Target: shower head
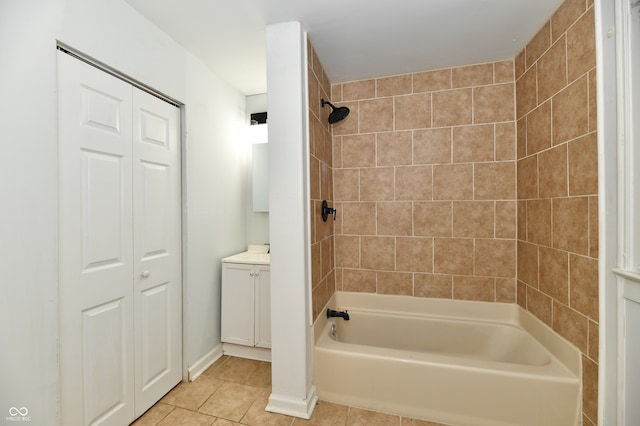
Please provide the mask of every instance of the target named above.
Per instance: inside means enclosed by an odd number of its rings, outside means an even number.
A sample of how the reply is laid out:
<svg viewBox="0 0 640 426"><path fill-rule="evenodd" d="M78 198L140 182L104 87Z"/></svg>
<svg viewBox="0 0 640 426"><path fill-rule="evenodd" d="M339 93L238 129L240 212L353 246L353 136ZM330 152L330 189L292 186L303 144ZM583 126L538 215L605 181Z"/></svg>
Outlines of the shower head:
<svg viewBox="0 0 640 426"><path fill-rule="evenodd" d="M332 112L329 114L328 119L329 124L333 124L338 122L346 118L350 112L349 108L345 106L341 107L336 107L328 101L321 99L321 106L323 107L327 104L332 108Z"/></svg>

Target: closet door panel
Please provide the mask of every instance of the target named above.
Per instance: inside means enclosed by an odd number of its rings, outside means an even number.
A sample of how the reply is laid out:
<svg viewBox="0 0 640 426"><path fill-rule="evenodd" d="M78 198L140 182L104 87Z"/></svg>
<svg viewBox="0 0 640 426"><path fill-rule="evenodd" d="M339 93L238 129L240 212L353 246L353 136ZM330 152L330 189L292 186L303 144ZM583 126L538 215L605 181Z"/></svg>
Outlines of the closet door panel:
<svg viewBox="0 0 640 426"><path fill-rule="evenodd" d="M62 424L84 425L93 424L128 424L134 417L133 263L131 141L131 86L63 53L58 53L59 123L59 338Z"/></svg>
<svg viewBox="0 0 640 426"><path fill-rule="evenodd" d="M179 130L179 109L135 88L133 102L133 177L134 245L134 295L135 303L134 316L136 335L136 411L138 415L145 411L182 379L182 346L181 321L182 317L181 280L181 190Z"/></svg>

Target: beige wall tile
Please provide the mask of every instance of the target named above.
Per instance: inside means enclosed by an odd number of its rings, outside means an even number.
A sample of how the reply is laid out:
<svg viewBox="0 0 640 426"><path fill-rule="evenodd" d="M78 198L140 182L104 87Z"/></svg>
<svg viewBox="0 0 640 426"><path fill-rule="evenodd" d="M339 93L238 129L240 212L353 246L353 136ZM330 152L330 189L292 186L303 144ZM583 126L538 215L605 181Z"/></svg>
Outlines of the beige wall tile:
<svg viewBox="0 0 640 426"><path fill-rule="evenodd" d="M393 98L389 97L362 101L359 102L359 132L363 133L389 131L393 130Z"/></svg>
<svg viewBox="0 0 640 426"><path fill-rule="evenodd" d="M310 184L310 199L320 199L321 195L320 186L320 167L319 160L311 155L309 166Z"/></svg>
<svg viewBox="0 0 640 426"><path fill-rule="evenodd" d="M451 202L414 202L414 235L419 236L427 236L431 237L435 236L448 237L452 236L452 207Z"/></svg>
<svg viewBox="0 0 640 426"><path fill-rule="evenodd" d="M433 167L433 196L434 200L469 200L473 198L473 164L455 164L453 165L437 165Z"/></svg>
<svg viewBox="0 0 640 426"><path fill-rule="evenodd" d="M540 247L539 252L539 261L540 265L539 276L539 289L548 295L564 304L568 304L568 293L569 289L568 282L568 253L566 252L545 247Z"/></svg>
<svg viewBox="0 0 640 426"><path fill-rule="evenodd" d="M551 101L547 101L532 111L526 118L527 122L526 147L526 151L527 155L532 155L550 147L551 147Z"/></svg>
<svg viewBox="0 0 640 426"><path fill-rule="evenodd" d="M472 238L492 238L494 235L494 202L490 201L455 201L453 204L453 237Z"/></svg>
<svg viewBox="0 0 640 426"><path fill-rule="evenodd" d="M413 295L413 273L393 272L377 272L377 294Z"/></svg>
<svg viewBox="0 0 640 426"><path fill-rule="evenodd" d="M514 60L508 60L506 61L498 62L494 63L494 83L496 84L510 82L515 82L514 73Z"/></svg>
<svg viewBox="0 0 640 426"><path fill-rule="evenodd" d="M531 156L517 161L517 199L530 199L538 197L538 191L537 156Z"/></svg>
<svg viewBox="0 0 640 426"><path fill-rule="evenodd" d="M360 174L360 199L366 201L390 201L394 199L394 167L379 167L377 168L371 168L361 169Z"/></svg>
<svg viewBox="0 0 640 426"><path fill-rule="evenodd" d="M453 298L455 299L481 301L495 301L495 285L494 278L461 276L453 276Z"/></svg>
<svg viewBox="0 0 640 426"><path fill-rule="evenodd" d="M517 215L517 238L520 240L527 240L527 231L526 229L527 223L526 205L527 201L520 201L520 199L517 203L518 212Z"/></svg>
<svg viewBox="0 0 640 426"><path fill-rule="evenodd" d="M519 119L528 113L538 105L537 94L537 85L536 66L535 64L525 72L516 82L516 118Z"/></svg>
<svg viewBox="0 0 640 426"><path fill-rule="evenodd" d="M582 353L586 353L587 349L588 319L565 305L554 300L553 305L553 324L552 328L562 336L578 347ZM582 384L586 384L585 379Z"/></svg>
<svg viewBox="0 0 640 426"><path fill-rule="evenodd" d="M506 123L495 123L495 161L516 160L516 128L514 122L510 122Z"/></svg>
<svg viewBox="0 0 640 426"><path fill-rule="evenodd" d="M553 97L552 104L552 108L553 144L556 145L571 139L584 135L588 132L588 115L589 111L588 102L588 80L586 76L580 78Z"/></svg>
<svg viewBox="0 0 640 426"><path fill-rule="evenodd" d="M332 158L333 162L332 167L339 168L343 167L342 158L342 136L333 136L332 139Z"/></svg>
<svg viewBox="0 0 640 426"><path fill-rule="evenodd" d="M366 134L364 135L357 135L343 136L342 141L342 155L343 167L347 168L352 167L371 167L375 166L375 152L376 148L375 143L375 134Z"/></svg>
<svg viewBox="0 0 640 426"><path fill-rule="evenodd" d="M566 196L568 192L567 153L567 146L564 144L543 152L538 155L539 197L543 198L560 197Z"/></svg>
<svg viewBox="0 0 640 426"><path fill-rule="evenodd" d="M342 233L346 234L361 235L375 235L376 231L376 204L373 202L355 202L351 203L342 203Z"/></svg>
<svg viewBox="0 0 640 426"><path fill-rule="evenodd" d="M473 239L449 238L435 238L434 243L434 272L439 273L459 275L473 275L473 267L474 251L473 247L474 243Z"/></svg>
<svg viewBox="0 0 640 426"><path fill-rule="evenodd" d="M516 286L516 301L519 306L523 309L527 310L527 290L528 286L520 281L517 281Z"/></svg>
<svg viewBox="0 0 640 426"><path fill-rule="evenodd" d="M336 201L359 201L359 169L333 169L334 195Z"/></svg>
<svg viewBox="0 0 640 426"><path fill-rule="evenodd" d="M474 256L475 262L475 274L481 276L515 278L516 274L516 245L514 240L490 239L476 239L475 244L475 252Z"/></svg>
<svg viewBox="0 0 640 426"><path fill-rule="evenodd" d="M395 172L395 199L400 200L423 201L432 199L432 166L408 166L404 167L396 167Z"/></svg>
<svg viewBox="0 0 640 426"><path fill-rule="evenodd" d="M516 235L517 221L517 205L516 201L495 201L495 221L494 226L496 238L507 238L514 239L518 236Z"/></svg>
<svg viewBox="0 0 640 426"><path fill-rule="evenodd" d="M412 225L413 221L412 202L379 202L377 205L377 235L408 236L412 235L413 231Z"/></svg>
<svg viewBox="0 0 640 426"><path fill-rule="evenodd" d="M320 94L319 83L317 79L314 74L310 70L308 80L309 102L309 109L316 117L320 117Z"/></svg>
<svg viewBox="0 0 640 426"><path fill-rule="evenodd" d="M414 274L414 295L420 297L426 297L443 298L452 299L452 275L426 274Z"/></svg>
<svg viewBox="0 0 640 426"><path fill-rule="evenodd" d="M569 188L569 195L582 195L597 194L598 190L598 161L597 138L595 132L584 137L569 142L568 147Z"/></svg>
<svg viewBox="0 0 640 426"><path fill-rule="evenodd" d="M535 63L551 45L551 28L550 21L548 21L529 42L526 47L525 52L525 58L527 66L528 67Z"/></svg>
<svg viewBox="0 0 640 426"><path fill-rule="evenodd" d="M375 97L375 80L371 79L370 80L366 80L344 83L343 82L342 87L343 101L350 101L355 100L370 99Z"/></svg>
<svg viewBox="0 0 640 426"><path fill-rule="evenodd" d="M412 93L412 74L401 75L381 78L376 79L376 97L383 97L407 94Z"/></svg>
<svg viewBox="0 0 640 426"><path fill-rule="evenodd" d="M517 278L524 283L536 288L538 287L538 273L539 269L538 256L538 246L521 241L517 241L517 257L518 261L517 268Z"/></svg>
<svg viewBox="0 0 640 426"><path fill-rule="evenodd" d="M575 253L587 255L589 250L588 213L588 197L577 197L573 198L554 199L552 204L553 218L553 247L564 250L570 251Z"/></svg>
<svg viewBox="0 0 640 426"><path fill-rule="evenodd" d="M507 303L516 303L516 280L513 278L495 278L495 293L496 302Z"/></svg>
<svg viewBox="0 0 640 426"><path fill-rule="evenodd" d="M342 84L332 84L331 87L331 100L335 102L339 102L343 101L342 92Z"/></svg>
<svg viewBox="0 0 640 426"><path fill-rule="evenodd" d="M583 392L583 398L582 402L584 414L595 421L598 419L598 364L583 355L582 360Z"/></svg>
<svg viewBox="0 0 640 426"><path fill-rule="evenodd" d="M451 69L444 69L442 70L428 71L413 74L413 92L416 93L437 91L451 89Z"/></svg>
<svg viewBox="0 0 640 426"><path fill-rule="evenodd" d="M361 264L363 269L378 270L386 270L393 271L395 268L395 238L391 237L379 237L363 236L361 239Z"/></svg>
<svg viewBox="0 0 640 426"><path fill-rule="evenodd" d="M514 83L477 87L473 89L473 123L488 123L509 121L514 120L515 113L514 104Z"/></svg>
<svg viewBox="0 0 640 426"><path fill-rule="evenodd" d="M598 315L599 311L598 298L599 294L598 289L598 260L586 257L570 254L569 261L570 293L570 307L578 311L593 320L598 321Z"/></svg>
<svg viewBox="0 0 640 426"><path fill-rule="evenodd" d="M566 39L564 36L557 41L553 45L540 59L537 63L538 83L538 102L542 103L566 86L567 82L566 61Z"/></svg>
<svg viewBox="0 0 640 426"><path fill-rule="evenodd" d="M458 127L453 127L453 142L452 147L454 163L467 162L494 161L494 124L484 125L478 125Z"/></svg>
<svg viewBox="0 0 640 426"><path fill-rule="evenodd" d="M325 279L330 272L333 268L333 252L334 242L332 237L323 239L321 242L321 263L322 279Z"/></svg>
<svg viewBox="0 0 640 426"><path fill-rule="evenodd" d="M320 199L333 200L333 176L332 169L325 163L321 163L320 167L321 175L320 183L321 193Z"/></svg>
<svg viewBox="0 0 640 426"><path fill-rule="evenodd" d="M526 67L526 52L524 48L515 58L514 61L514 75L516 80L520 78L524 73L528 67Z"/></svg>
<svg viewBox="0 0 640 426"><path fill-rule="evenodd" d="M452 159L452 132L450 128L418 130L413 132L413 160L414 164L442 164L451 163Z"/></svg>
<svg viewBox="0 0 640 426"><path fill-rule="evenodd" d="M527 133L528 129L527 122L527 115L516 121L516 149L517 159L523 159L527 154Z"/></svg>
<svg viewBox="0 0 640 426"><path fill-rule="evenodd" d="M552 40L556 40L572 25L586 9L586 4L584 0L565 0L552 16L551 20Z"/></svg>
<svg viewBox="0 0 640 426"><path fill-rule="evenodd" d="M488 64L469 65L471 66L457 67L452 69L452 87L457 88L477 86L492 84L493 82L493 63L486 63Z"/></svg>
<svg viewBox="0 0 640 426"><path fill-rule="evenodd" d="M526 202L527 210L527 241L533 243L550 247L552 245L551 234L551 199L538 199L536 200L529 200Z"/></svg>
<svg viewBox="0 0 640 426"><path fill-rule="evenodd" d="M516 199L516 171L515 162L507 161L509 162L481 163L474 164L474 198L477 200L511 200Z"/></svg>
<svg viewBox="0 0 640 426"><path fill-rule="evenodd" d="M412 164L412 151L413 147L412 140L412 131L403 131L401 132L392 132L378 133L376 136L376 150L377 154L376 163L377 166L387 166L408 165Z"/></svg>
<svg viewBox="0 0 640 426"><path fill-rule="evenodd" d="M376 272L374 271L357 269L342 269L342 287L343 291L352 292L359 292L376 293Z"/></svg>
<svg viewBox="0 0 640 426"><path fill-rule="evenodd" d="M570 82L574 80L596 66L595 31L594 9L590 8L567 32L567 58L568 76Z"/></svg>
<svg viewBox="0 0 640 426"><path fill-rule="evenodd" d="M527 287L527 309L550 327L552 326L553 299L547 295L531 287Z"/></svg>
<svg viewBox="0 0 640 426"><path fill-rule="evenodd" d="M320 252L321 243L317 242L311 246L312 278L312 286L316 286L320 281L322 279L321 274L321 250Z"/></svg>
<svg viewBox="0 0 640 426"><path fill-rule="evenodd" d="M432 93L432 112L433 126L438 127L459 125L472 124L472 89L461 89Z"/></svg>
<svg viewBox="0 0 640 426"><path fill-rule="evenodd" d="M396 239L396 271L419 272L433 272L433 242L432 238L406 237L400 237Z"/></svg>
<svg viewBox="0 0 640 426"><path fill-rule="evenodd" d="M395 119L395 129L399 130L427 128L431 127L431 93L421 93L419 94L399 96L394 97Z"/></svg>
<svg viewBox="0 0 640 426"><path fill-rule="evenodd" d="M310 218L311 238L311 242L312 244L318 241L317 233L316 228L316 219L319 214L320 214L316 209L317 203L320 201L316 200L310 200Z"/></svg>

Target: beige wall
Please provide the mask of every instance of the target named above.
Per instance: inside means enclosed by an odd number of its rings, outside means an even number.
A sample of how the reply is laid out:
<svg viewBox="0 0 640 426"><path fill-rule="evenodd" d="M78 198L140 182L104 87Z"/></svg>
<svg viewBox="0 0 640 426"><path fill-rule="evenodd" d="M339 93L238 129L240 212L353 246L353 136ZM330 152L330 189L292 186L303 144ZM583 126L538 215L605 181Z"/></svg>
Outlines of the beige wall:
<svg viewBox="0 0 640 426"><path fill-rule="evenodd" d="M337 288L342 290L418 296L511 302L516 302L516 188L514 98L514 73L513 60L337 84L332 86L332 99L352 109L346 120L333 126L334 194L338 211L335 242Z"/></svg>
<svg viewBox="0 0 640 426"><path fill-rule="evenodd" d="M567 0L515 59L518 144L518 285L517 302L531 312L580 349L583 353L584 425L597 423L598 317L598 254L596 104L594 9L591 0Z"/></svg>
<svg viewBox="0 0 640 426"><path fill-rule="evenodd" d="M329 207L333 207L333 185L332 152L330 128L327 120L330 110L328 106L321 108L321 99L329 100L330 84L322 66L310 42L308 42L309 118L310 150L310 184L312 279L312 299L313 319L317 318L319 312L326 304L335 291L334 252L334 222L331 217L327 222L323 222L321 216L321 200L327 200Z"/></svg>

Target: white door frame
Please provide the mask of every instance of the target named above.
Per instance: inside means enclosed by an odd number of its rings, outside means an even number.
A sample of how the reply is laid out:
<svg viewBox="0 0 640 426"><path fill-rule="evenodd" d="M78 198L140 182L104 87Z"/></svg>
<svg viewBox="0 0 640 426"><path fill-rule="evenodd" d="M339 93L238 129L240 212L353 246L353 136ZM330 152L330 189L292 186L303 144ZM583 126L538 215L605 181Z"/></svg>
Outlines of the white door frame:
<svg viewBox="0 0 640 426"><path fill-rule="evenodd" d="M599 295L600 311L599 354L599 403L598 424L621 425L630 420L625 418L627 411L624 402L624 388L627 372L623 360L625 352L625 293L629 296L629 289L640 285L640 270L638 263L640 248L640 236L638 230L640 223L636 218L640 207L640 194L634 182L634 160L640 158L640 151L634 148L631 122L630 69L630 35L626 15L626 8L630 0L595 0L598 92L597 96L599 166Z"/></svg>

